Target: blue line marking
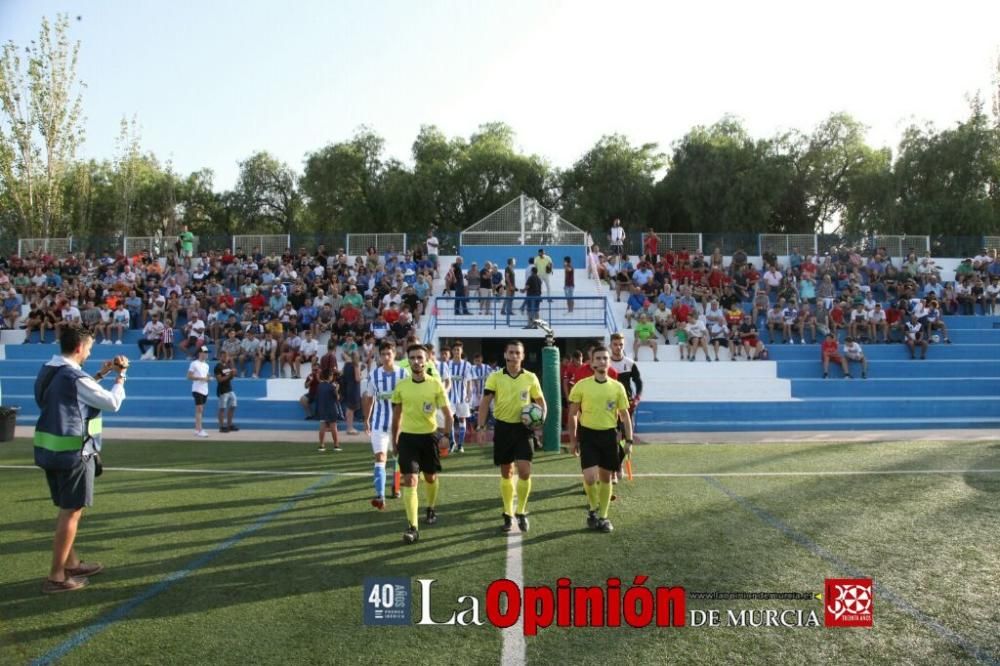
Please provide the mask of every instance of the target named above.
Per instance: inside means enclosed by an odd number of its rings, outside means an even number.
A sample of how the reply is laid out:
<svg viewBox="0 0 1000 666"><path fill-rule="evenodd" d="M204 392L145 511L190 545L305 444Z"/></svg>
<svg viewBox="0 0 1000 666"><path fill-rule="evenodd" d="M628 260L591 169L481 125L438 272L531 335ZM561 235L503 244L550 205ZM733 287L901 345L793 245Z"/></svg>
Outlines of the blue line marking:
<svg viewBox="0 0 1000 666"><path fill-rule="evenodd" d="M51 651L31 662L32 666L40 666L52 664L103 631L127 617L139 606L170 588L194 572L208 564L225 551L260 529L281 514L293 508L297 503L315 493L317 489L331 480L335 476L331 472L283 504L262 516L253 524L234 535L180 569L171 573L157 583L79 631Z"/></svg>
<svg viewBox="0 0 1000 666"><path fill-rule="evenodd" d="M790 539L820 558L835 566L841 571L854 578L873 578L846 562L764 510L755 506L747 499L730 490L713 477L704 476L705 481L725 494L763 522L778 530ZM960 647L980 662L992 666L1000 666L1000 662L986 650L976 645L968 639L943 625L879 582L876 593L878 598L887 600L898 609L932 630L942 638Z"/></svg>

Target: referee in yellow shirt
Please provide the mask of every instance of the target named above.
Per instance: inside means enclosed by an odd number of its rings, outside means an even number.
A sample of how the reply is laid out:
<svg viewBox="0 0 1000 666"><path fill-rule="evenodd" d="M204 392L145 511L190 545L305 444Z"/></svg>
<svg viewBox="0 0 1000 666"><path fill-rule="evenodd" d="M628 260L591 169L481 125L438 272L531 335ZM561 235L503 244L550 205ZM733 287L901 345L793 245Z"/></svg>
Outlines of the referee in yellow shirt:
<svg viewBox="0 0 1000 666"><path fill-rule="evenodd" d="M505 367L490 374L485 381L484 393L479 406L477 431L481 432L486 429L486 421L492 404L496 422L494 436L494 464L500 466L501 478L501 494L503 502L503 532L510 532L512 528L512 517L516 516L520 532L527 532L529 528L526 507L531 488L531 462L533 458L533 431L521 422L522 409L533 402L541 407L544 417L547 407L537 375L522 368L525 350L522 341L509 341L504 349ZM518 478L516 489L518 501L515 513L513 499L515 490L512 473L516 463Z"/></svg>
<svg viewBox="0 0 1000 666"><path fill-rule="evenodd" d="M612 475L619 471L623 457L631 452L633 440L632 424L628 410L629 404L624 387L621 383L609 377L607 371L610 364L610 353L607 347L599 346L593 350L591 361L594 374L575 384L569 394L570 449L580 457L589 506L587 527L607 533L614 529L608 517L612 493ZM623 452L617 441L617 428L619 418L627 446Z"/></svg>
<svg viewBox="0 0 1000 666"><path fill-rule="evenodd" d="M402 473L402 495L409 527L403 534L404 543L411 544L418 540L418 476L422 471L425 481L427 505L425 524L432 525L437 522L436 503L439 487L437 473L441 471L439 441L443 437L450 439L453 418L442 383L424 372L429 357L423 345L413 344L407 348L410 375L398 383L392 394L393 415L392 432L394 451L398 457L398 466ZM437 409L444 413L445 434L437 433Z"/></svg>

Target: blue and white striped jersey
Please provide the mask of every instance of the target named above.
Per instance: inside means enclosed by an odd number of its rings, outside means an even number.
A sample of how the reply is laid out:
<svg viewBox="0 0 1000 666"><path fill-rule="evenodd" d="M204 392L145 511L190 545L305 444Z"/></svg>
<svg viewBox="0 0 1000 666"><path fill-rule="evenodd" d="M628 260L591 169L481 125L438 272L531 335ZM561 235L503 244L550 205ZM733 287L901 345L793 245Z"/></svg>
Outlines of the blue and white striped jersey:
<svg viewBox="0 0 1000 666"><path fill-rule="evenodd" d="M470 392L471 396L470 403L474 405L479 403L483 396L486 377L489 375L492 370L487 364L471 365L471 388Z"/></svg>
<svg viewBox="0 0 1000 666"><path fill-rule="evenodd" d="M439 360L434 362L435 368L438 374L438 378L443 385L445 385L447 381L451 379L451 362Z"/></svg>
<svg viewBox="0 0 1000 666"><path fill-rule="evenodd" d="M387 372L380 364L369 374L365 393L374 399L371 422L372 431L390 432L392 421L392 411L391 396L398 382L405 378L409 372L404 368L397 368Z"/></svg>
<svg viewBox="0 0 1000 666"><path fill-rule="evenodd" d="M449 400L453 406L467 401L467 382L472 379L472 366L467 360L451 360L451 366L452 386L449 392Z"/></svg>

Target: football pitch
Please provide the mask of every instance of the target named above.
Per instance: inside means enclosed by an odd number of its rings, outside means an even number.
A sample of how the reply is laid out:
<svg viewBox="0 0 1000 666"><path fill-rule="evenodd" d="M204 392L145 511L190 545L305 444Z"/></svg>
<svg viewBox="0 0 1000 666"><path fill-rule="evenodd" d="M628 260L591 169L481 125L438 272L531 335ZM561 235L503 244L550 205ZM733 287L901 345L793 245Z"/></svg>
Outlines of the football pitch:
<svg viewBox="0 0 1000 666"><path fill-rule="evenodd" d="M487 447L445 457L436 525L421 527L419 543L403 545L404 513L400 500L389 501L383 513L372 509L370 448L364 443L345 444L345 452L320 454L306 443L111 441L104 446L105 473L97 482L96 502L82 520L76 548L84 559L102 562L107 569L80 592L43 597L39 591L48 567L55 513L41 471L33 468L31 442L18 440L0 447L0 663L133 664L215 663L451 664L868 663L900 664L999 663L1000 649L1000 442L643 444L635 449L635 479L619 483L610 516L616 530L608 535L588 530L578 462L566 454L538 454L530 503L530 532L502 535L498 477ZM526 637L520 624L501 631L488 620L487 588L498 579L519 577L525 586L555 586L561 577L578 586L604 586L619 577L624 595L642 575L648 588L681 586L688 592L684 627L558 627L555 622ZM828 628L824 623L824 579L874 578L872 628ZM412 582L409 626L365 626L363 580L372 577L402 577ZM694 599L693 592L805 592L796 599ZM425 617L421 580L432 580L429 617ZM792 626L761 626L769 610ZM716 611L719 626L693 626ZM443 623L461 614L467 625ZM793 626L807 623L811 612L820 626ZM477 605L479 625L470 622Z"/></svg>

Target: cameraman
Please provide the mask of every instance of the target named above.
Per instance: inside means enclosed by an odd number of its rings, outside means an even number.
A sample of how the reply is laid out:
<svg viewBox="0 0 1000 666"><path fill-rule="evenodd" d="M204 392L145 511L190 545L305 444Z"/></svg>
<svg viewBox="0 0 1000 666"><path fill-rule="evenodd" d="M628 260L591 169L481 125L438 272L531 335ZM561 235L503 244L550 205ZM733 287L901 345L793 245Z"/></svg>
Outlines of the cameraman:
<svg viewBox="0 0 1000 666"><path fill-rule="evenodd" d="M42 593L47 594L79 590L88 584L88 577L101 573L102 564L81 562L73 547L83 508L93 504L94 479L98 474L99 454L101 447L101 410L106 409L117 412L126 397L124 387L128 359L122 355L105 362L99 372L92 378L80 368L88 358L94 341L91 333L74 326L67 326L60 333L60 355L54 356L39 372L35 385L35 400L41 410L34 433L35 464L45 470L52 500L59 507L50 572L42 587ZM118 373L111 391L101 388L97 382L113 370Z"/></svg>

